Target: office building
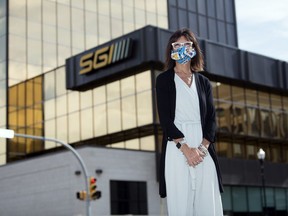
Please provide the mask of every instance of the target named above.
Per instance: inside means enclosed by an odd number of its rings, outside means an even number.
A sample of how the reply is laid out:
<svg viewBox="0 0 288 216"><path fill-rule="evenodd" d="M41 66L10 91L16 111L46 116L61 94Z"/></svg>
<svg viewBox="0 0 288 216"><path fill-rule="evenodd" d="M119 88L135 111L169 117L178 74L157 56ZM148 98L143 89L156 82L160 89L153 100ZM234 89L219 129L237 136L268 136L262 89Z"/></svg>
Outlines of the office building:
<svg viewBox="0 0 288 216"><path fill-rule="evenodd" d="M139 214L160 215L165 212L165 201L158 197L157 167L162 133L156 109L155 92L155 79L163 68L165 47L171 32L182 27L188 27L199 36L199 42L204 54L206 71L202 73L212 81L218 126L216 147L222 170L225 192L222 196L225 215L261 215L264 208L272 214L287 215L288 209L288 140L288 63L238 49L236 13L234 0L81 0L0 0L0 116L0 128L14 129L16 133L55 138L72 145L82 154L91 174L97 177L98 186L103 196L92 204L92 209L97 215L122 214ZM1 140L0 153L1 174L0 188L6 196L0 199L0 214L9 215L24 212L28 215L38 215L42 210L49 215L85 215L85 203L76 199L75 192L83 182L83 174L74 159L58 143L17 137L12 140ZM265 200L257 153L260 148L265 149ZM35 205L36 209L32 210L31 205Z"/></svg>

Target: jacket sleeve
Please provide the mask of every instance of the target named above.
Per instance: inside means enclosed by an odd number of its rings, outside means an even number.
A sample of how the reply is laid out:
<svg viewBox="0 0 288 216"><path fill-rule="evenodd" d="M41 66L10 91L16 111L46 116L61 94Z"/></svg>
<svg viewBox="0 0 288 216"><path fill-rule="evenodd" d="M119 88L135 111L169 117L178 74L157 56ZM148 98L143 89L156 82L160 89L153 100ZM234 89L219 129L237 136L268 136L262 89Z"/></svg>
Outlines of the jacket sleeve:
<svg viewBox="0 0 288 216"><path fill-rule="evenodd" d="M170 141L174 139L180 138L184 137L183 133L175 126L174 122L174 118L173 114L172 109L176 109L173 106L173 97L172 93L169 88L170 84L166 81L164 76L159 75L156 80L156 88L157 106L160 123L166 139Z"/></svg>
<svg viewBox="0 0 288 216"><path fill-rule="evenodd" d="M207 78L205 85L206 103L207 110L206 111L205 124L203 132L203 137L212 143L213 143L217 140L215 139L216 129L216 119L215 108L213 102L213 96L212 87L209 80Z"/></svg>

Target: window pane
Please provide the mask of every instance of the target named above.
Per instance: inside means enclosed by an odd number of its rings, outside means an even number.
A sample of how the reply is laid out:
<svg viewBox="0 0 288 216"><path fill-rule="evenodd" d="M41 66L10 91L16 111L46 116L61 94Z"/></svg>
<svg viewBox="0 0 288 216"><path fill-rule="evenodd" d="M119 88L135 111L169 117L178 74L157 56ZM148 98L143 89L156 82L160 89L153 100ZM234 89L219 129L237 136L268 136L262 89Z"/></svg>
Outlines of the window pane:
<svg viewBox="0 0 288 216"><path fill-rule="evenodd" d="M125 141L125 145L126 149L132 149L139 150L140 148L139 143L139 139L137 138L138 139L134 139Z"/></svg>
<svg viewBox="0 0 288 216"><path fill-rule="evenodd" d="M87 108L92 107L92 91L90 90L88 90L84 92L80 92L81 110L82 109L83 109Z"/></svg>
<svg viewBox="0 0 288 216"><path fill-rule="evenodd" d="M102 104L104 105L99 105L94 107L94 134L97 138L97 136L106 135L107 133L107 119L106 104Z"/></svg>
<svg viewBox="0 0 288 216"><path fill-rule="evenodd" d="M138 93L146 90L151 89L151 75L150 71L147 71L136 75L136 92Z"/></svg>
<svg viewBox="0 0 288 216"><path fill-rule="evenodd" d="M99 87L98 87L94 89L93 90L93 101L94 105L102 104L106 103L106 86L101 86Z"/></svg>
<svg viewBox="0 0 288 216"><path fill-rule="evenodd" d="M155 151L155 143L154 136L147 136L145 137L141 137L140 140L140 146L141 150L154 151Z"/></svg>
<svg viewBox="0 0 288 216"><path fill-rule="evenodd" d="M80 93L76 91L72 91L68 93L68 113L73 113L71 112L79 111L80 107L80 103L79 101L80 97L79 95ZM90 99L91 101L91 98Z"/></svg>
<svg viewBox="0 0 288 216"><path fill-rule="evenodd" d="M232 190L233 208L234 212L246 212L248 211L247 206L246 197L247 199L246 190L244 187L233 187Z"/></svg>
<svg viewBox="0 0 288 216"><path fill-rule="evenodd" d="M275 196L274 192L274 188L267 188L266 186L266 195L267 207L275 207L275 202L274 197L275 199L274 195Z"/></svg>
<svg viewBox="0 0 288 216"><path fill-rule="evenodd" d="M44 96L45 100L51 99L55 97L55 73L53 70L52 72L46 73L44 76Z"/></svg>
<svg viewBox="0 0 288 216"><path fill-rule="evenodd" d="M58 117L56 120L56 139L58 139L64 142L68 142L67 138L68 132L67 125L68 121L67 116L61 116L63 117Z"/></svg>
<svg viewBox="0 0 288 216"><path fill-rule="evenodd" d="M54 138L56 137L56 123L55 119L50 119L52 120L45 121L45 137L49 137ZM54 142L45 141L45 149L55 148L56 147L56 143Z"/></svg>
<svg viewBox="0 0 288 216"><path fill-rule="evenodd" d="M216 146L217 154L221 157L226 157L231 158L232 156L232 144L229 142L220 142L222 141L218 142Z"/></svg>
<svg viewBox="0 0 288 216"><path fill-rule="evenodd" d="M262 211L261 194L260 188L252 187L248 187L248 201L249 211L252 212L260 212Z"/></svg>
<svg viewBox="0 0 288 216"><path fill-rule="evenodd" d="M108 118L108 133L112 133L117 132L121 130L121 119L120 104L120 100L115 100L113 101L112 101L107 104Z"/></svg>
<svg viewBox="0 0 288 216"><path fill-rule="evenodd" d="M231 191L231 187L228 186L224 186L224 189L225 193L221 193L221 195L223 206L223 210L226 211L231 211L232 209L232 204Z"/></svg>
<svg viewBox="0 0 288 216"><path fill-rule="evenodd" d="M137 120L138 126L140 126L152 123L153 119L152 114L152 100L151 91L147 91L142 93L137 94Z"/></svg>
<svg viewBox="0 0 288 216"><path fill-rule="evenodd" d="M88 139L93 137L93 123L92 112L92 108L88 108L90 109L81 110L81 140L83 140ZM78 119L78 123L79 125L79 121Z"/></svg>
<svg viewBox="0 0 288 216"><path fill-rule="evenodd" d="M122 118L123 130L124 130L136 127L136 100L134 95L131 96L123 98L121 102L122 106Z"/></svg>
<svg viewBox="0 0 288 216"><path fill-rule="evenodd" d="M68 119L69 123L68 122L69 128L69 133L68 135L69 139L69 143L71 143L76 142L80 140L80 116L79 112L75 112L68 115Z"/></svg>
<svg viewBox="0 0 288 216"><path fill-rule="evenodd" d="M285 195L285 188L276 188L275 191L275 196L276 210L286 210L286 207L287 199Z"/></svg>
<svg viewBox="0 0 288 216"><path fill-rule="evenodd" d="M59 116L66 115L67 113L67 97L65 94L64 96L58 97L56 99L56 115Z"/></svg>
<svg viewBox="0 0 288 216"><path fill-rule="evenodd" d="M107 101L112 101L116 99L119 99L120 97L120 82L118 81L110 83L107 86Z"/></svg>

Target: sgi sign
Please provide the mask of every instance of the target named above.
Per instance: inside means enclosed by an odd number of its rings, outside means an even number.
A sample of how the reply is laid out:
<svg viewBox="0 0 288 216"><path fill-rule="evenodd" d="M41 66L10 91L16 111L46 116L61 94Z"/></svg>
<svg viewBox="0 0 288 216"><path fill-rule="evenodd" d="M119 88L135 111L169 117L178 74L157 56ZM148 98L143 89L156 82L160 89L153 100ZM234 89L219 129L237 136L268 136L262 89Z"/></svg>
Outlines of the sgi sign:
<svg viewBox="0 0 288 216"><path fill-rule="evenodd" d="M117 41L111 42L92 49L86 51L70 58L66 60L66 89L78 90L83 91L92 88L95 83L96 82L105 78L112 75L114 70L119 70L119 63L121 66L121 62L127 61L131 56L133 41L130 37L124 38Z"/></svg>
<svg viewBox="0 0 288 216"><path fill-rule="evenodd" d="M94 50L92 50L86 54L85 54L81 56L79 61L79 65L81 69L78 74L84 74L94 72L98 69L102 68L115 63L121 60L128 58L130 53L131 53L129 48L131 47L132 41L129 37L128 39L122 40L120 41L105 47Z"/></svg>

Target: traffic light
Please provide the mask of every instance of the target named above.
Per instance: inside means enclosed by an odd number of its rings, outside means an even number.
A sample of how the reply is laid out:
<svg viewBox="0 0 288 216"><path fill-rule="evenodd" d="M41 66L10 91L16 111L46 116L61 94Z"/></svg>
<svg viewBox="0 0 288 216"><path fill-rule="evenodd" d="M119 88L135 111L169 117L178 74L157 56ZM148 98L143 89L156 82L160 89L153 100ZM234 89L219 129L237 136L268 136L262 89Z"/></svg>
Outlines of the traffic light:
<svg viewBox="0 0 288 216"><path fill-rule="evenodd" d="M90 177L89 185L90 193L90 199L93 200L99 199L101 196L101 191L98 191L96 190L97 188L96 182L97 184L97 179L94 177Z"/></svg>
<svg viewBox="0 0 288 216"><path fill-rule="evenodd" d="M90 177L89 185L90 191L90 196L91 200L96 200L96 194L97 184L96 186L97 179L94 177Z"/></svg>
<svg viewBox="0 0 288 216"><path fill-rule="evenodd" d="M75 193L77 194L76 195L77 199L82 200L86 200L87 193L85 192L87 191L79 191Z"/></svg>

